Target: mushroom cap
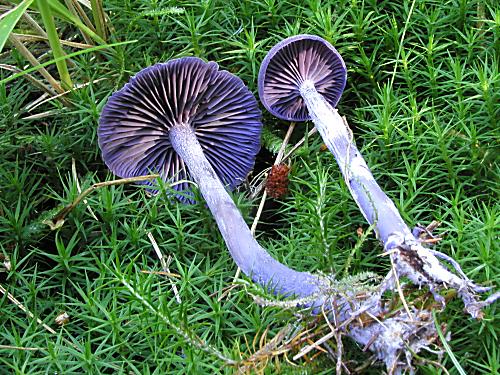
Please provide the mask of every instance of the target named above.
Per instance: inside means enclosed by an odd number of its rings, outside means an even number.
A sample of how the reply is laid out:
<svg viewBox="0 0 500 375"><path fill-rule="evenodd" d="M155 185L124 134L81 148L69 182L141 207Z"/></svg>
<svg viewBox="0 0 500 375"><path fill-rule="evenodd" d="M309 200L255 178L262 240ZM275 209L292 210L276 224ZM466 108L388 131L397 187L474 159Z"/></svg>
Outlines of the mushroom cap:
<svg viewBox="0 0 500 375"><path fill-rule="evenodd" d="M306 80L312 81L316 89L334 109L340 99L346 83L346 67L342 58L335 48L325 40L317 36L302 34L285 39L273 47L266 56L261 65L258 80L258 87L260 99L265 108L275 116L284 120L293 121L305 121L310 119L307 108L299 92L300 85Z"/></svg>
<svg viewBox="0 0 500 375"><path fill-rule="evenodd" d="M101 113L98 130L98 140L104 162L113 173L124 178L157 173L168 183L189 179L189 174L182 160L173 149L169 137L169 129L176 124L183 123L192 126L206 157L223 183L231 190L242 182L253 167L256 154L260 149L260 136L262 128L261 115L256 99L239 78L226 71L219 70L216 63L204 61L195 57L185 57L154 65L140 71L121 89L113 94L108 100ZM176 191L189 191L188 182L182 182L173 186ZM178 196L181 201L192 200L183 194Z"/></svg>

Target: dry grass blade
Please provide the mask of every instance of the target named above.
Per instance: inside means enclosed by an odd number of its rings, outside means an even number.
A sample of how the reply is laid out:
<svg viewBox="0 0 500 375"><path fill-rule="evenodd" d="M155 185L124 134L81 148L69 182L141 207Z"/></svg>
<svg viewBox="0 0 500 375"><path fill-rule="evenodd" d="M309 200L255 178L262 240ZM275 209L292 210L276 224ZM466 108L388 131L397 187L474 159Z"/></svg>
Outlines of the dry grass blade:
<svg viewBox="0 0 500 375"><path fill-rule="evenodd" d="M29 74L25 74L24 77L26 79L36 87L40 89L48 94L53 97L55 97L59 94L55 91L53 89L31 75ZM22 72L22 70L14 66L6 64L0 64L0 69L2 69L10 71L14 73L18 73Z"/></svg>
<svg viewBox="0 0 500 375"><path fill-rule="evenodd" d="M23 19L27 22L38 35L45 37L47 37L47 35L44 29L30 16L28 12L25 12L23 15Z"/></svg>
<svg viewBox="0 0 500 375"><path fill-rule="evenodd" d="M274 165L277 165L281 163L283 159L283 155L295 127L295 122L291 122L281 146L274 162ZM253 236L254 234L262 213L267 196L266 190L264 190L257 212L251 227L251 232ZM238 279L241 272L241 269L238 267L237 271L233 279L233 282Z"/></svg>
<svg viewBox="0 0 500 375"><path fill-rule="evenodd" d="M400 284L399 277L398 277L396 269L392 255L389 256L391 262L391 266L398 293L405 309L408 315L413 322L414 319L413 315L410 310L403 292Z"/></svg>
<svg viewBox="0 0 500 375"><path fill-rule="evenodd" d="M10 41L19 52L35 67L41 64L37 59L24 45L18 38L11 34L9 37ZM43 67L38 67L37 69L40 73L49 83L56 92L61 93L65 91L56 79Z"/></svg>
<svg viewBox="0 0 500 375"><path fill-rule="evenodd" d="M11 35L14 35L19 41L23 42L25 41L30 42L43 41L47 42L48 38L45 36L37 35L12 33ZM93 45L75 42L68 41L66 40L60 39L61 44L70 47L81 49L91 48L94 46Z"/></svg>
<svg viewBox="0 0 500 375"><path fill-rule="evenodd" d="M151 232L148 232L147 235L159 259L165 274L172 275L176 275L171 273L169 268L168 266L170 262L171 258L169 257L165 262L165 258L160 249L154 237ZM178 289L174 282L171 279L170 282L176 300L179 305L182 301L180 297ZM179 275L175 276L179 277Z"/></svg>
<svg viewBox="0 0 500 375"><path fill-rule="evenodd" d="M161 271L155 271L141 270L141 273L149 274L160 275L164 276L171 277L179 278L181 276L178 274L169 272Z"/></svg>
<svg viewBox="0 0 500 375"><path fill-rule="evenodd" d="M23 120L36 120L53 116L58 113L59 110L57 109L52 109L54 110L50 110L32 115L28 116L22 117Z"/></svg>
<svg viewBox="0 0 500 375"><path fill-rule="evenodd" d="M34 314L30 311L19 301L9 292L1 285L0 286L0 292L5 295L7 295L7 298L19 308L23 311L31 318L36 320L38 324L42 325L42 327L52 334L58 333L49 326L44 323L39 318L35 318Z"/></svg>
<svg viewBox="0 0 500 375"><path fill-rule="evenodd" d="M76 184L78 193L81 194L82 192L77 173L76 168L76 163L74 158L72 158L72 176ZM88 203L88 199L83 199L83 201L87 208L91 216L97 221L99 221L97 217L92 209Z"/></svg>
<svg viewBox="0 0 500 375"><path fill-rule="evenodd" d="M317 128L315 127L314 127L308 132L309 133L305 136L298 142L292 148L282 159L282 162L284 162L288 160L298 148L300 148L305 142L308 139L317 132Z"/></svg>
<svg viewBox="0 0 500 375"><path fill-rule="evenodd" d="M0 345L0 350L3 349L15 350L30 351L35 351L42 350L41 348L29 347L23 347L7 345Z"/></svg>
<svg viewBox="0 0 500 375"><path fill-rule="evenodd" d="M71 92L75 92L77 90L85 87L91 84L92 84L105 80L105 78L100 78L92 81L87 82L80 84L75 84L75 86L72 90L68 90L64 92L50 97L40 98L28 104L24 109L27 111L31 111L40 106L51 101L59 98ZM63 103L66 102L65 99L60 99Z"/></svg>

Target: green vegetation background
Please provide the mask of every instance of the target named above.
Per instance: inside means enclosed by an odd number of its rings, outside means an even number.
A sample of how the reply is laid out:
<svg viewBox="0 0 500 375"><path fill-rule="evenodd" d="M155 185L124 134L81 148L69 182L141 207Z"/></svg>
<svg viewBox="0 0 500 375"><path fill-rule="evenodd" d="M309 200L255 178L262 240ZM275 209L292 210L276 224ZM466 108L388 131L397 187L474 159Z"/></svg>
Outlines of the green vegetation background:
<svg viewBox="0 0 500 375"><path fill-rule="evenodd" d="M232 373L217 357L190 345L163 318L139 301L138 294L157 311L233 359L246 358L259 347L258 340L267 328L268 340L294 317L275 308L257 306L242 287L219 300L237 270L204 203L181 207L162 196L148 197L144 190L131 186L102 188L88 197L88 204L100 220L96 221L83 203L72 212L61 229L51 232L39 222L54 208L72 201L79 193L71 171L73 159L82 187L113 178L100 159L96 136L99 113L108 96L143 67L175 57L191 55L218 62L221 67L239 76L255 92L260 63L268 50L282 38L299 33L316 34L329 40L342 54L348 68L348 82L338 109L347 116L357 143L383 189L394 200L409 225L442 221L438 231L445 239L436 246L457 259L471 278L480 283L499 285L498 121L500 117L500 6L495 0L337 1L157 1L111 0L103 4L115 28L110 41L138 41L97 54L86 54L74 58L69 70L74 83L92 82L69 96L70 109L53 100L31 112L25 108L42 94L21 78L0 87L0 254L10 257L11 271L0 273L0 283L38 318L58 332L53 335L0 294L0 345L36 348L36 351L0 348L0 373L136 373ZM299 270L334 272L340 276L365 271L384 273L389 267L373 234L361 242L356 229L368 229L340 176L332 154L320 151L321 141L316 134L293 160L289 196L268 203L257 231L259 242L281 261ZM463 313L460 301L453 301L439 318L451 332L451 348L467 373L497 374L499 367L498 332L498 307L487 308L484 320L475 322ZM300 360L294 368L281 357L268 363L265 373L330 373L335 365L325 354L308 363ZM182 303L177 303L167 278L142 272L162 269L146 234L152 232L163 252L172 256L171 270L181 276L175 280ZM249 223L255 214L256 201L250 201L244 187L233 195ZM353 369L368 359L355 344L346 343L346 364ZM272 136L268 137L257 161L255 174L272 164ZM266 132L281 138L288 125L264 113ZM25 66L24 58L14 50L0 56L0 63ZM441 369L423 361L418 370L426 375L444 373ZM63 311L70 315L70 323L59 329L53 319ZM291 142L299 140L312 124L301 125L296 129ZM441 362L452 374L458 372L446 354ZM62 23L59 31L67 37L79 34ZM136 297L119 280L125 280L136 290ZM47 115L35 120L25 117L48 111ZM366 372L381 373L384 367L371 367ZM435 362L439 358L430 353L423 356ZM0 80L9 74L0 70Z"/></svg>

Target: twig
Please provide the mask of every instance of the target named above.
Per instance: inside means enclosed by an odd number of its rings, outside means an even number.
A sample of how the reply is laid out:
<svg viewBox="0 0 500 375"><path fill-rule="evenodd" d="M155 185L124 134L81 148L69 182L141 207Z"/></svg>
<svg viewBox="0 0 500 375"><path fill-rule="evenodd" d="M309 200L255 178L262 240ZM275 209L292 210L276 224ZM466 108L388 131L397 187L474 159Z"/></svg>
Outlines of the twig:
<svg viewBox="0 0 500 375"><path fill-rule="evenodd" d="M165 273L169 275L173 275L170 271L168 264L169 263L171 258L170 259L170 255L166 262L165 258L160 249L156 241L151 232L148 232L147 235L159 259L163 269ZM177 302L178 303L180 304L182 302L176 285L175 284L172 280L169 280Z"/></svg>
<svg viewBox="0 0 500 375"><path fill-rule="evenodd" d="M95 190L102 187L111 186L144 181L155 179L159 177L158 173L152 175L144 176L140 176L96 183L91 186L81 193L78 196L72 203L66 206L62 209L51 219L44 221L44 223L48 225L53 230L60 228L64 224L64 220L67 215L89 194Z"/></svg>

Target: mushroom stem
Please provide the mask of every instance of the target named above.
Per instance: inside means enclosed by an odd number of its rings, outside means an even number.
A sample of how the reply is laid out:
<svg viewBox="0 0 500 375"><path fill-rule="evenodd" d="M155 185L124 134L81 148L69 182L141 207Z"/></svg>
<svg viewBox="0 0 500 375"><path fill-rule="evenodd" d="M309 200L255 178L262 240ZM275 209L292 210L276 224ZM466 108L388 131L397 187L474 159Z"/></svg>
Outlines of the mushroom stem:
<svg viewBox="0 0 500 375"><path fill-rule="evenodd" d="M353 197L367 221L371 224L376 224L376 231L379 239L387 245L391 236L397 235L398 238L413 237L410 230L401 217L396 207L378 185L352 138L352 134L337 110L333 108L315 88L312 81L304 81L300 88L300 93L305 102L314 123L329 150L333 153Z"/></svg>
<svg viewBox="0 0 500 375"><path fill-rule="evenodd" d="M481 316L482 303L477 301L476 293L482 292L482 288L467 278L457 276L442 265L430 249L424 247L420 241L415 237L400 215L396 207L378 185L366 163L357 148L353 140L352 134L343 119L338 113L315 88L311 81L304 81L300 87L300 93L308 109L310 116L322 137L324 142L335 157L352 195L369 224L375 224L377 236L384 244L385 249L394 261L397 275L404 275L417 285L421 286L427 283L437 300L444 304L443 298L435 292L443 286L456 288L465 304L466 310L474 317Z"/></svg>
<svg viewBox="0 0 500 375"><path fill-rule="evenodd" d="M318 292L324 282L322 278L306 272L299 272L291 269L272 258L265 249L260 246L252 235L244 219L204 154L201 146L197 139L195 132L189 124L177 124L170 129L169 136L173 148L186 164L191 176L197 184L217 224L231 255L236 263L245 274L261 285L269 288L277 293L287 295L294 295L298 297L308 297Z"/></svg>

